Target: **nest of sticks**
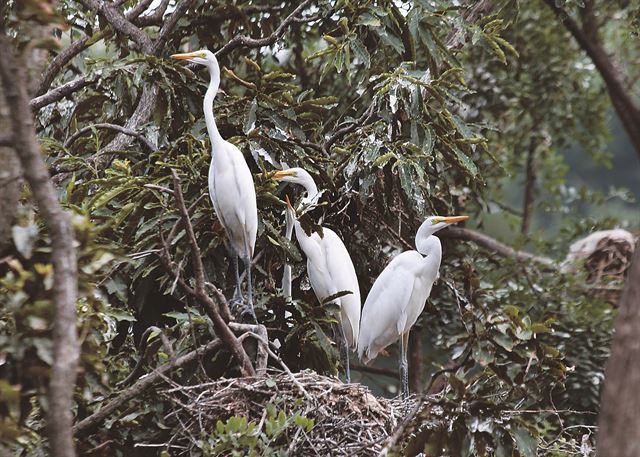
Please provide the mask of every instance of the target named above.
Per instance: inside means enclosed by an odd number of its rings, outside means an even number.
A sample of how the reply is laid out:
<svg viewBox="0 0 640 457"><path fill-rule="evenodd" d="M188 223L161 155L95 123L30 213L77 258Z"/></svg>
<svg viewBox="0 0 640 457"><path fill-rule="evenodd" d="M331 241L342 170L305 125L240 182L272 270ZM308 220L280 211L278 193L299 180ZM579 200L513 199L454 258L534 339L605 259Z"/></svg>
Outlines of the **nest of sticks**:
<svg viewBox="0 0 640 457"><path fill-rule="evenodd" d="M382 450L388 438L413 404L397 399L376 398L367 387L357 384L346 384L335 378L321 375L309 370L296 373L272 372L263 377L253 378L220 379L200 385L188 386L174 385L160 393L174 405L166 420L174 426L173 437L166 445L171 455L201 455L204 449L210 455L238 455L255 445L256 455L261 455L265 445L285 451L288 455L375 456ZM245 418L247 424L253 423L250 433L263 444L248 444L252 439L243 439L239 447L234 447L234 429L228 420L234 416ZM235 432L238 439L248 430L240 426L241 431ZM279 431L274 434L274 422Z"/></svg>
<svg viewBox="0 0 640 457"><path fill-rule="evenodd" d="M587 274L587 283L591 285L597 295L608 302L613 305L617 305L621 295L627 271L630 265L632 256L634 251L634 246L626 241L614 238L603 238L597 244L596 249L584 260L584 268Z"/></svg>

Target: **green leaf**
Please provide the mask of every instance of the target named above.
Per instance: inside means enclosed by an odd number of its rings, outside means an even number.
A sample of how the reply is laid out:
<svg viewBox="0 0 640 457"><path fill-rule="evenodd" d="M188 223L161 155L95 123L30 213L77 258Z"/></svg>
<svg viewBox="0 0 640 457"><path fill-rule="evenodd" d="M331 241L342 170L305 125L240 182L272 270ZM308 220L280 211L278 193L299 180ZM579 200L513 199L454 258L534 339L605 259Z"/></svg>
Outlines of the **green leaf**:
<svg viewBox="0 0 640 457"><path fill-rule="evenodd" d="M371 63L370 56L369 52L365 46L357 37L350 41L350 46L354 53L357 58L364 64L365 68L370 68Z"/></svg>
<svg viewBox="0 0 640 457"><path fill-rule="evenodd" d="M359 17L358 24L361 25L369 27L378 27L382 25L381 21L378 18L367 12L365 12Z"/></svg>
<svg viewBox="0 0 640 457"><path fill-rule="evenodd" d="M322 301L322 305L325 305L334 301L338 298L344 296L353 294L353 291L343 290L324 298Z"/></svg>
<svg viewBox="0 0 640 457"><path fill-rule="evenodd" d="M523 457L536 457L537 453L538 440L525 428L521 427L513 427L510 431L510 433L514 439L518 448L518 449Z"/></svg>
<svg viewBox="0 0 640 457"><path fill-rule="evenodd" d="M251 104L244 124L243 131L246 134L253 130L255 126L256 118L257 107L258 107L257 99L254 98Z"/></svg>

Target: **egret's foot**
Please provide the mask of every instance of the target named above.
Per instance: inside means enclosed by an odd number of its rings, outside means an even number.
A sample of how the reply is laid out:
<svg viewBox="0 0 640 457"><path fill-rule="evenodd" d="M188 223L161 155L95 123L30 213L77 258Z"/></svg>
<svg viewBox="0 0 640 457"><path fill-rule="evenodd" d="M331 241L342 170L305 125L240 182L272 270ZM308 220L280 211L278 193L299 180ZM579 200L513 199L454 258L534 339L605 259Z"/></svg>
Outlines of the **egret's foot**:
<svg viewBox="0 0 640 457"><path fill-rule="evenodd" d="M248 305L244 305L240 314L240 320L244 322L248 322L252 324L258 324L258 322L253 306L246 304Z"/></svg>
<svg viewBox="0 0 640 457"><path fill-rule="evenodd" d="M233 314L238 314L244 307L244 301L241 296L236 296L234 295L228 302L230 309L231 310Z"/></svg>

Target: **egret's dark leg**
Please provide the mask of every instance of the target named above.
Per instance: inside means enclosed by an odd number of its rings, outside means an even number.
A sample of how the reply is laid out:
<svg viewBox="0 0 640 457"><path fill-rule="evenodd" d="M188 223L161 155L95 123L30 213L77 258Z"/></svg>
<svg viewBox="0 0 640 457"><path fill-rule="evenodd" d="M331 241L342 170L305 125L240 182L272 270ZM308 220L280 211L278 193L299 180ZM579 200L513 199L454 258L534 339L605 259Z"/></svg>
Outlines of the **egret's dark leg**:
<svg viewBox="0 0 640 457"><path fill-rule="evenodd" d="M400 373L402 388L402 396L404 400L408 399L409 395L408 376L408 371L407 352L408 348L409 332L401 334L401 346L400 369Z"/></svg>
<svg viewBox="0 0 640 457"><path fill-rule="evenodd" d="M243 298L241 288L241 283L239 271L238 258L237 254L231 250L230 254L232 259L236 280L236 284L233 297L230 304L232 308L237 309L243 301Z"/></svg>
<svg viewBox="0 0 640 457"><path fill-rule="evenodd" d="M345 334L344 329L341 323L338 324L340 339L340 346L341 360L343 367L345 371L346 383L350 383L350 370L349 353L349 349Z"/></svg>
<svg viewBox="0 0 640 457"><path fill-rule="evenodd" d="M243 259L247 281L247 301L244 307L243 314L247 314L251 317L253 321L257 323L257 319L255 313L253 305L252 277L251 268L251 258L246 250Z"/></svg>

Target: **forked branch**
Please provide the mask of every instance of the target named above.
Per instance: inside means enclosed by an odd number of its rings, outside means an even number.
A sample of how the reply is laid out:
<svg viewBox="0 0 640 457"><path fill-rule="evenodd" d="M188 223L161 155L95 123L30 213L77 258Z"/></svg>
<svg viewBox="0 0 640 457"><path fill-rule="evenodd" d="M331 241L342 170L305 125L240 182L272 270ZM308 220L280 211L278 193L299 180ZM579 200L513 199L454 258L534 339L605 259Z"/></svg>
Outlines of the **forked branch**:
<svg viewBox="0 0 640 457"><path fill-rule="evenodd" d="M255 376L255 370L248 356L241 343L231 330L223 315L228 314L223 311L228 307L226 299L220 290L215 287L210 288L213 298L207 294L202 257L184 199L179 178L176 171L172 169L172 174L174 187L173 192L182 223L186 231L191 250L191 257L195 280L195 287L191 287L181 278L181 274L173 266L170 255L168 241L162 238L163 245L161 260L170 273L182 288L202 306L213 323L216 333L234 357L239 366L243 376Z"/></svg>

